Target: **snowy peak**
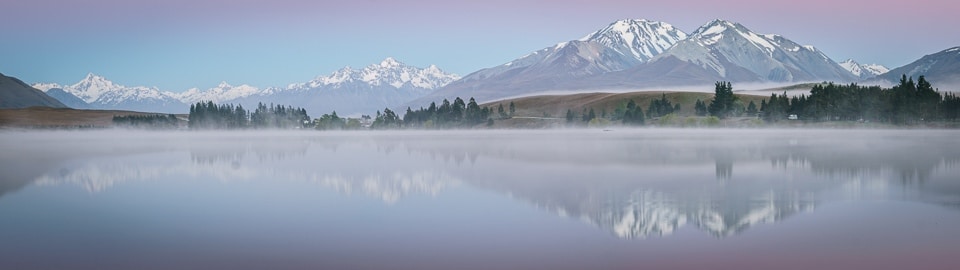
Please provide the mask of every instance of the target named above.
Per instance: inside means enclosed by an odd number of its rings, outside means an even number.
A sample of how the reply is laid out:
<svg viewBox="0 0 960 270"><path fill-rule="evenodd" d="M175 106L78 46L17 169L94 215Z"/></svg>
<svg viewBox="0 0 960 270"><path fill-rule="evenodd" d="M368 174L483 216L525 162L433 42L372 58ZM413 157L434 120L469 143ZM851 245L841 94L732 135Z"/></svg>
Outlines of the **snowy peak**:
<svg viewBox="0 0 960 270"><path fill-rule="evenodd" d="M888 72L890 70L886 67L878 64L861 64L857 62L852 59L848 59L839 63L838 64L852 74L857 77L864 79L880 75Z"/></svg>
<svg viewBox="0 0 960 270"><path fill-rule="evenodd" d="M383 68L387 68L398 67L402 65L404 65L392 57L387 57L387 58L380 62L379 66Z"/></svg>
<svg viewBox="0 0 960 270"><path fill-rule="evenodd" d="M129 100L154 100L162 102L169 101L174 94L166 92L162 92L158 89L154 87L145 87L141 86L133 87L128 87L114 83L102 76L91 73L88 73L83 79L72 85L63 86L53 83L36 83L33 87L46 91L53 88L60 88L90 104L96 103L107 104L119 104Z"/></svg>
<svg viewBox="0 0 960 270"><path fill-rule="evenodd" d="M66 100L78 108L113 109L176 113L182 112L185 107L177 98L177 94L161 91L155 87L146 87L142 86L128 87L115 83L100 75L90 73L75 84L62 86L54 83L45 84L41 83L34 84L34 87L46 91L55 88L63 89L63 92L57 92L59 100Z"/></svg>
<svg viewBox="0 0 960 270"><path fill-rule="evenodd" d="M862 77L863 71L860 64L852 59L848 59L838 63L840 66L847 70L852 74L858 77Z"/></svg>
<svg viewBox="0 0 960 270"><path fill-rule="evenodd" d="M702 45L709 46L715 44L725 37L731 38L731 34L746 40L751 44L759 49L763 50L771 55L777 48L775 40L780 36L776 35L760 35L753 32L744 26L738 23L719 19L717 19L697 29L691 36L700 41Z"/></svg>
<svg viewBox="0 0 960 270"><path fill-rule="evenodd" d="M172 95L178 100L185 103L195 103L201 101L212 101L216 103L242 98L254 95L261 94L260 89L248 85L232 86L224 80L215 87L202 92L197 88L193 88L181 93Z"/></svg>
<svg viewBox="0 0 960 270"><path fill-rule="evenodd" d="M305 84L294 84L287 88L300 90L325 87L339 88L343 85L356 83L371 86L390 86L394 88L410 87L425 90L432 90L443 86L460 78L456 74L446 73L433 64L425 69L407 65L389 56L379 63L370 65L362 69L358 70L348 67L338 70L327 76L320 76Z"/></svg>
<svg viewBox="0 0 960 270"><path fill-rule="evenodd" d="M102 76L97 75L92 73L88 73L85 78L75 84L68 86L65 90L83 99L87 102L94 102L102 95L112 92L124 91L124 87L116 84Z"/></svg>
<svg viewBox="0 0 960 270"><path fill-rule="evenodd" d="M887 73L890 69L885 66L878 64L864 64L860 66L862 67L862 69L873 75L879 75Z"/></svg>
<svg viewBox="0 0 960 270"><path fill-rule="evenodd" d="M780 35L755 33L742 24L720 19L716 19L700 27L686 39L679 42L669 50L652 61L668 60L661 65L675 65L677 60L698 66L716 79L725 79L733 81L761 81L778 82L829 81L846 82L855 80L855 77L813 46L803 46ZM670 70L670 66L658 66L656 70ZM676 60L667 59L672 57Z"/></svg>
<svg viewBox="0 0 960 270"><path fill-rule="evenodd" d="M107 80L105 77L97 75L92 73L88 73L85 78L80 81L72 86L74 88L90 88L94 87L109 88L114 88L115 84L111 81Z"/></svg>
<svg viewBox="0 0 960 270"><path fill-rule="evenodd" d="M562 42L528 54L499 66L480 70L468 75L457 85L474 84L497 80L526 80L526 78L542 78L567 79L623 70L638 66L647 62L666 51L680 41L688 38L686 33L666 23L640 19L625 19L616 21L579 39ZM531 90L526 88L520 92ZM498 85L503 82L493 82ZM470 86L476 88L480 86Z"/></svg>
<svg viewBox="0 0 960 270"><path fill-rule="evenodd" d="M634 57L642 62L645 62L668 49L681 40L687 38L687 34L671 25L666 23L646 20L647 19L626 19L616 21L604 28L594 32L580 39L580 41L586 41L595 42L625 55L629 55Z"/></svg>

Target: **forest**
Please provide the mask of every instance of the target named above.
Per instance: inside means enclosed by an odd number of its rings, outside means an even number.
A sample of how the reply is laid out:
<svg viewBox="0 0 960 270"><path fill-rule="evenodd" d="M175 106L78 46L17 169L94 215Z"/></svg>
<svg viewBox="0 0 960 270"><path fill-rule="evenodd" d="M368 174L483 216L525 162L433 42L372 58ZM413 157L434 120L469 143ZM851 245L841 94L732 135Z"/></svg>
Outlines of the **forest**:
<svg viewBox="0 0 960 270"><path fill-rule="evenodd" d="M128 128L153 129L174 129L178 127L178 120L175 115L169 114L156 114L152 115L134 115L112 116L112 122L114 126Z"/></svg>
<svg viewBox="0 0 960 270"><path fill-rule="evenodd" d="M786 119L791 115L795 115L799 120L814 121L869 121L887 123L898 125L912 125L938 121L956 121L960 112L960 98L951 93L941 94L922 75L915 81L903 75L898 85L888 88L882 88L878 86L860 86L856 84L840 85L830 83L814 86L808 95L789 97L785 94L773 94L760 104L760 117L767 121L778 121Z"/></svg>
<svg viewBox="0 0 960 270"><path fill-rule="evenodd" d="M189 120L188 128L193 129L243 129L247 128L258 129L287 129L308 127L311 120L305 109L279 105L267 105L260 103L251 113L240 105L226 104L215 104L211 101L201 102L191 105L189 113Z"/></svg>

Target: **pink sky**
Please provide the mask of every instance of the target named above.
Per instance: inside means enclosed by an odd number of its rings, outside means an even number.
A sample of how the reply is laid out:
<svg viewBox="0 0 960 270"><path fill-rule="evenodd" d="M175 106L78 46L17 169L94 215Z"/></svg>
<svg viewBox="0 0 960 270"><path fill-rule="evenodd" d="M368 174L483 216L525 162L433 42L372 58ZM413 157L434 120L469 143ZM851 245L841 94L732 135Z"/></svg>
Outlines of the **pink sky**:
<svg viewBox="0 0 960 270"><path fill-rule="evenodd" d="M112 68L101 65L68 64L61 70L50 69L54 59L63 59L60 63L85 60L75 54L108 55L121 66L129 59L154 62L158 72L165 68L182 68L187 63L230 60L231 54L214 48L230 43L235 56L271 54L269 59L250 58L265 67L278 66L303 67L303 71L275 75L263 81L262 85L280 85L327 73L345 65L362 66L390 56L414 65L436 64L441 67L462 74L503 63L535 50L585 35L618 19L641 18L668 22L689 33L712 19L720 18L738 22L759 33L780 34L799 43L815 45L836 61L852 58L864 63L880 63L893 68L946 48L960 45L959 17L960 1L913 0L909 1L875 0L735 1L683 0L662 1L582 0L391 1L386 0L326 1L285 0L263 1L241 0L178 0L156 1L102 0L32 0L28 1L6 1L0 11L0 31L5 32L4 44L0 44L0 72L23 76L27 81L40 80L68 81L78 79L88 72L110 73ZM244 74L225 73L202 84L213 85L220 80L269 73L261 70L251 70ZM164 57L153 59L146 55L158 51ZM30 64L31 60L47 58L46 62ZM301 57L312 62L297 62ZM217 58L204 59L207 54Z"/></svg>

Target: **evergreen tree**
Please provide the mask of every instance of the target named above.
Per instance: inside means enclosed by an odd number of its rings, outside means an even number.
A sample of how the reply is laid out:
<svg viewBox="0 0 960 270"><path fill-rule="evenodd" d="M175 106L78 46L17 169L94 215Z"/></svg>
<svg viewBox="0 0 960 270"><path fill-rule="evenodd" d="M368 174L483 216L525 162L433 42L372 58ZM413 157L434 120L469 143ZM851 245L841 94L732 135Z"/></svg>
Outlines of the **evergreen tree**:
<svg viewBox="0 0 960 270"><path fill-rule="evenodd" d="M475 125L481 123L485 120L482 110L476 102L474 98L471 97L466 107L465 112L465 119L467 123L471 125Z"/></svg>
<svg viewBox="0 0 960 270"><path fill-rule="evenodd" d="M698 116L706 116L708 112L707 108L704 102L698 99L697 99L694 106L695 110L695 114Z"/></svg>
<svg viewBox="0 0 960 270"><path fill-rule="evenodd" d="M174 115L170 114L165 115L161 114L156 114L152 115L133 115L113 116L112 121L113 125L119 127L143 129L174 129L178 127L179 121Z"/></svg>
<svg viewBox="0 0 960 270"><path fill-rule="evenodd" d="M385 108L382 114L377 110L377 116L371 126L372 129L391 129L400 128L402 123L400 119L393 111L388 108Z"/></svg>
<svg viewBox="0 0 960 270"><path fill-rule="evenodd" d="M661 99L655 99L651 101L648 107L647 113L647 117L653 118L654 117L659 117L667 115L673 113L675 109L679 110L679 107L673 106L669 100L665 97L665 93L662 93Z"/></svg>
<svg viewBox="0 0 960 270"><path fill-rule="evenodd" d="M450 113L450 121L454 123L458 123L462 121L464 116L465 108L465 104L463 100L459 97L456 97L453 103L451 112Z"/></svg>
<svg viewBox="0 0 960 270"><path fill-rule="evenodd" d="M750 101L750 102L747 107L746 111L747 115L752 117L757 115L758 112L756 104L755 105L754 101Z"/></svg>
<svg viewBox="0 0 960 270"><path fill-rule="evenodd" d="M642 109L631 99L626 105L624 114L622 118L623 125L643 125L645 122L645 117Z"/></svg>
<svg viewBox="0 0 960 270"><path fill-rule="evenodd" d="M256 110L250 113L240 105L235 106L232 104L215 104L211 101L201 102L191 105L189 117L189 128L194 129L233 129L253 127L254 128L301 128L311 121L305 109L288 106L284 107L280 105L267 107L265 104L259 103Z"/></svg>
<svg viewBox="0 0 960 270"><path fill-rule="evenodd" d="M715 116L722 119L728 117L734 109L734 103L737 99L732 90L732 85L728 82L717 82L715 85L715 95L708 108L710 115Z"/></svg>

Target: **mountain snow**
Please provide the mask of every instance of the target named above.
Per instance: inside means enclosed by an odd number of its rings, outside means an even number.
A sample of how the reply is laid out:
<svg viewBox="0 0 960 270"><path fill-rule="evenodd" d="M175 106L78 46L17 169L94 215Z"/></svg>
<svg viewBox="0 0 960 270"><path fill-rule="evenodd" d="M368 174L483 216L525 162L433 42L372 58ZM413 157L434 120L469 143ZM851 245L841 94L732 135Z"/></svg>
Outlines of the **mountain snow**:
<svg viewBox="0 0 960 270"><path fill-rule="evenodd" d="M421 90L433 90L461 78L458 75L444 72L434 65L424 68L419 68L403 64L390 56L378 64L374 64L359 70L348 67L338 70L327 76L320 76L308 82L288 85L287 90L302 90L328 87L336 89L348 84L364 84L370 86L390 86L394 88L401 88L405 86Z"/></svg>
<svg viewBox="0 0 960 270"><path fill-rule="evenodd" d="M42 83L34 84L33 87L45 92L54 88L60 88L67 92L76 96L88 103L113 104L118 104L130 100L168 100L173 99L176 94L168 92L161 91L155 87L146 87L142 86L128 87L114 83L101 76L90 73L87 76L76 84L63 86L53 83Z"/></svg>
<svg viewBox="0 0 960 270"><path fill-rule="evenodd" d="M808 45L803 46L779 35L755 33L739 23L717 19L700 27L686 39L680 41L670 49L650 62L660 61L665 58L673 57L682 61L695 64L724 78L748 81L757 78L764 81L779 82L815 81L827 80L844 82L854 80L853 76L816 48Z"/></svg>
<svg viewBox="0 0 960 270"><path fill-rule="evenodd" d="M857 62L852 59L848 59L839 63L838 64L845 69L855 76L864 79L869 78L883 74L888 72L890 70L886 67L878 64L861 64Z"/></svg>
<svg viewBox="0 0 960 270"><path fill-rule="evenodd" d="M197 88L192 88L184 92L175 95L180 102L189 103L194 103L202 101L212 101L216 103L242 98L263 93L258 88L244 84L239 86L233 86L224 81L215 87L202 92Z"/></svg>
<svg viewBox="0 0 960 270"><path fill-rule="evenodd" d="M162 91L155 87L129 87L117 84L101 76L90 73L83 79L74 85L61 85L54 83L38 83L31 86L46 92L57 87L89 104L89 108L98 109L118 109L178 113L183 113L189 104L204 101L212 101L216 103L231 102L242 102L246 106L255 105L259 102L284 104L322 111L337 109L344 113L354 112L335 104L355 105L363 100L373 100L366 106L360 106L356 108L371 111L355 111L366 113L389 106L395 106L425 94L460 78L457 74L446 73L434 65L424 68L409 66L400 62L393 58L387 58L381 62L358 70L348 67L338 70L327 76L319 76L309 82L289 84L285 87L271 87L262 89L244 84L235 86L223 81L215 87L204 90L192 88L180 93ZM322 106L315 106L309 102L325 104Z"/></svg>
<svg viewBox="0 0 960 270"><path fill-rule="evenodd" d="M878 64L864 64L860 67L868 73L872 74L879 75L887 73L890 69L885 66Z"/></svg>
<svg viewBox="0 0 960 270"><path fill-rule="evenodd" d="M687 38L687 34L667 23L651 21L643 19L635 20L620 20L613 23L580 39L580 41L586 41L595 42L623 54L632 56L641 62L645 62L665 51L681 40Z"/></svg>
<svg viewBox="0 0 960 270"><path fill-rule="evenodd" d="M619 20L586 35L579 39L562 42L530 53L501 65L476 71L457 81L443 87L423 98L414 101L410 105L417 106L447 98L470 96L482 101L535 92L565 88L576 88L581 84L591 83L580 79L592 76L625 70L641 65L672 47L679 41L687 38L687 34L670 24L642 19Z"/></svg>
<svg viewBox="0 0 960 270"><path fill-rule="evenodd" d="M45 92L55 88L61 89L65 92L77 97L88 104L90 108L101 109L133 110L172 113L183 112L186 107L182 102L177 99L177 94L159 90L158 88L141 86L129 87L118 84L90 72L84 79L72 85L61 85L53 83L39 83L31 86Z"/></svg>
<svg viewBox="0 0 960 270"><path fill-rule="evenodd" d="M580 76L621 70L641 64L672 47L678 41L686 38L687 34L667 23L638 19L633 20L620 20L612 23L577 40L563 42L528 54L517 59L496 67L481 70L466 76L463 81L480 80L504 74L514 74L518 71L534 73L538 75L553 75L562 76L569 75Z"/></svg>

